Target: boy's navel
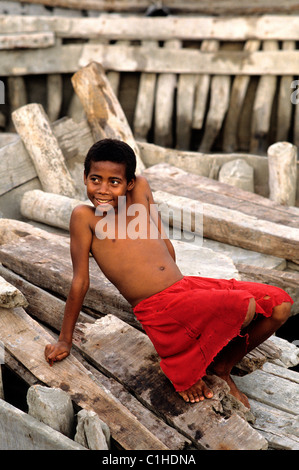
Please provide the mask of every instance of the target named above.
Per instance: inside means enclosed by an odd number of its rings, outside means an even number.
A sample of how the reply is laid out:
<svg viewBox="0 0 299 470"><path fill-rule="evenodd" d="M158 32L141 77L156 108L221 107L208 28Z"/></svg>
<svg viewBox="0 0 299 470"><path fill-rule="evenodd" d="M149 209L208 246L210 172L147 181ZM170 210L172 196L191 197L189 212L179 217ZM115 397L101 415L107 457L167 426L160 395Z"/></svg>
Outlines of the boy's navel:
<svg viewBox="0 0 299 470"><path fill-rule="evenodd" d="M158 268L162 271L165 270L165 266L161 266Z"/></svg>

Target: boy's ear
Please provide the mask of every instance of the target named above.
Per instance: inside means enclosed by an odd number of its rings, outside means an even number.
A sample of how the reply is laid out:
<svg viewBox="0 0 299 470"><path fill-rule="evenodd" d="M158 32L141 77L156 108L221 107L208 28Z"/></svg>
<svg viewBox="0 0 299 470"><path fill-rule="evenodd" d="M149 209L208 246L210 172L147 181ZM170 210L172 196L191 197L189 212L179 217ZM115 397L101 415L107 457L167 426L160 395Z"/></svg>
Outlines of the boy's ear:
<svg viewBox="0 0 299 470"><path fill-rule="evenodd" d="M135 178L133 178L127 185L127 190L129 191L133 189L135 185Z"/></svg>

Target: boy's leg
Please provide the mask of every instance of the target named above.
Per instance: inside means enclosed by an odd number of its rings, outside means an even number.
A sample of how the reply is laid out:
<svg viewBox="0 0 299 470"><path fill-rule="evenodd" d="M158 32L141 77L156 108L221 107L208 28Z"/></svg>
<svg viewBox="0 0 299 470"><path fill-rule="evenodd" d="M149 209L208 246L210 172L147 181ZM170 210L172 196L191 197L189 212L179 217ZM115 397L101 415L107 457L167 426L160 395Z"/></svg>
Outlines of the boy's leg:
<svg viewBox="0 0 299 470"><path fill-rule="evenodd" d="M179 393L185 401L192 403L201 401L207 398L212 398L213 394L211 390L201 378L199 381L195 383L192 387L184 391ZM242 327L245 327L250 324L250 323L254 317L255 313L255 302L253 298L249 299L249 304L246 316Z"/></svg>
<svg viewBox="0 0 299 470"><path fill-rule="evenodd" d="M212 365L213 372L220 377L227 381L231 389L231 393L243 402L249 408L249 403L247 397L239 391L230 376L231 371L234 365L238 363L246 354L259 345L277 331L278 328L283 325L290 315L291 306L291 302L285 302L278 306L274 307L272 317L266 317L260 316L256 319L247 323L252 313L252 306L254 305L254 301L252 298L249 306L248 313L243 326L244 337L239 336L233 339L217 356Z"/></svg>

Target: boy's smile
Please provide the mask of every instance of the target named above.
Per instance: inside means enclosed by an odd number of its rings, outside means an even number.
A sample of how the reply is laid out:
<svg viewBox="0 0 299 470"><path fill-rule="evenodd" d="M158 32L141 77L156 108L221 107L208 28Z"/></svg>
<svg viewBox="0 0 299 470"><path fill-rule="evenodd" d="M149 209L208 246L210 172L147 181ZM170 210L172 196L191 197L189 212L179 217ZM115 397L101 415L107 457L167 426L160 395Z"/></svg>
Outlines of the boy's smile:
<svg viewBox="0 0 299 470"><path fill-rule="evenodd" d="M112 208L117 209L118 205L118 197L125 196L127 192L133 188L134 184L133 180L128 183L126 177L126 169L125 164L108 161L100 161L96 162L92 161L91 164L89 175L84 175L84 182L87 187L87 196L95 207L105 211L109 210Z"/></svg>

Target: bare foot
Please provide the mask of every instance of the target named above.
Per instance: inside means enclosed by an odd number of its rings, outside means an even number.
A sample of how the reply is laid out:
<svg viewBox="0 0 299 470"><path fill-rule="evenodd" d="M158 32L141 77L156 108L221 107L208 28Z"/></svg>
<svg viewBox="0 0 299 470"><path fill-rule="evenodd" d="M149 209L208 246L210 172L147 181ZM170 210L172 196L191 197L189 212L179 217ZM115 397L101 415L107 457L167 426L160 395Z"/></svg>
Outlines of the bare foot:
<svg viewBox="0 0 299 470"><path fill-rule="evenodd" d="M195 403L203 400L206 398L211 398L213 397L213 393L211 390L205 383L202 379L201 379L188 389L184 391L180 392L178 392L181 397L187 402Z"/></svg>
<svg viewBox="0 0 299 470"><path fill-rule="evenodd" d="M226 376L218 376L227 382L230 388L230 394L232 395L240 401L249 409L250 409L250 406L249 401L246 395L240 391L233 380L230 375Z"/></svg>

